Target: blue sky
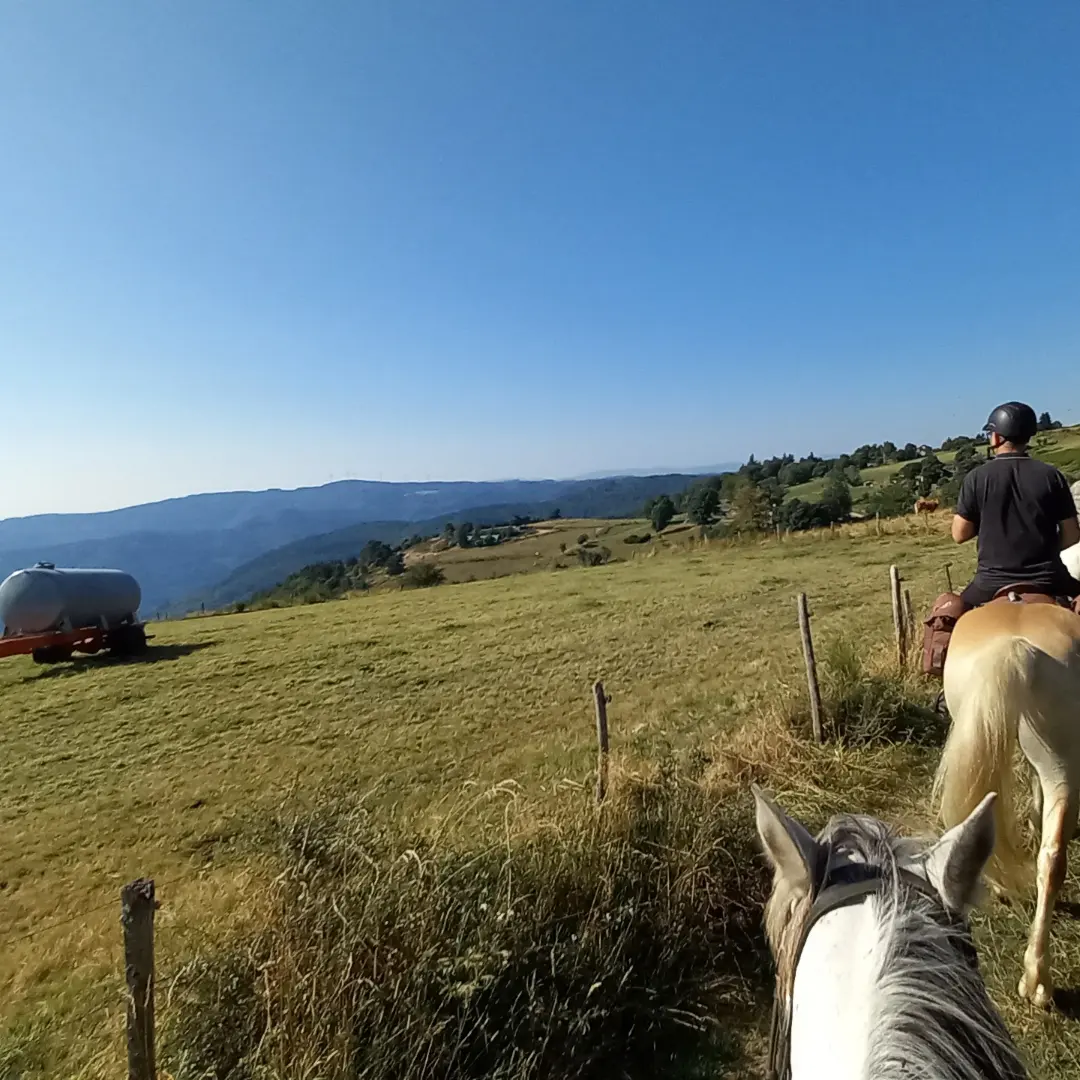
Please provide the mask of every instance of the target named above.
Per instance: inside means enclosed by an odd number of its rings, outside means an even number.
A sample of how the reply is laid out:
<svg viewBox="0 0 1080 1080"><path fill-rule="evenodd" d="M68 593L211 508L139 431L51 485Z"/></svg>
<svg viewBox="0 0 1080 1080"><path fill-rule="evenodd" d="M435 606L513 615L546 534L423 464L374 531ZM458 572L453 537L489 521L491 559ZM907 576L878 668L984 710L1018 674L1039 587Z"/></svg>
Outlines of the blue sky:
<svg viewBox="0 0 1080 1080"><path fill-rule="evenodd" d="M978 428L997 401L1019 396L1067 421L1080 421L1080 4L795 3L584 0L337 3L0 0L0 372L4 396L0 515L100 509L196 491L315 484L338 478L432 479L564 476L617 467L697 465L776 452L839 451L868 440L931 440Z"/></svg>

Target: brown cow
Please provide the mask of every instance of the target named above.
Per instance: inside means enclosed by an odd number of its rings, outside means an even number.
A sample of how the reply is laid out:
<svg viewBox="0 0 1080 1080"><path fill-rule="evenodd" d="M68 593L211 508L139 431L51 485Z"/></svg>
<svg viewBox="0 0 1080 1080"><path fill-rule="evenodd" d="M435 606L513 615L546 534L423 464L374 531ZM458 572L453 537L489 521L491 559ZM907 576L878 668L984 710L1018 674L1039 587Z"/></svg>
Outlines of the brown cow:
<svg viewBox="0 0 1080 1080"><path fill-rule="evenodd" d="M936 511L939 507L939 500L931 498L918 498L913 509L916 514L928 514Z"/></svg>

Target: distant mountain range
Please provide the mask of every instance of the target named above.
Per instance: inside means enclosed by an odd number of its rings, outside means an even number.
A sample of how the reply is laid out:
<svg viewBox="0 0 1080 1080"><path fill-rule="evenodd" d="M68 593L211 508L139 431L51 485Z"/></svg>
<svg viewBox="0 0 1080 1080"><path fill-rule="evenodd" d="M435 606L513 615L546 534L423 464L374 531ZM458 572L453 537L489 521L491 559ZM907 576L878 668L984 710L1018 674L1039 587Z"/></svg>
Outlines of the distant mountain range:
<svg viewBox="0 0 1080 1080"><path fill-rule="evenodd" d="M159 612L175 613L234 602L275 583L313 560L348 557L370 539L398 541L413 533L438 532L447 519L494 523L519 513L541 518L559 509L564 517L616 517L636 515L649 497L682 490L701 474L691 472L565 480L477 482L397 483L354 480L298 489L200 494L93 514L57 514L0 520L0 579L16 569L44 560L68 567L117 567L133 574L143 589L142 615L150 617Z"/></svg>
<svg viewBox="0 0 1080 1080"><path fill-rule="evenodd" d="M737 471L741 466L743 462L728 462L715 465L673 468L667 467L641 468L623 469L616 472L608 471L601 471L577 475L571 479L579 481L617 477L641 477L676 474L683 476L708 476Z"/></svg>

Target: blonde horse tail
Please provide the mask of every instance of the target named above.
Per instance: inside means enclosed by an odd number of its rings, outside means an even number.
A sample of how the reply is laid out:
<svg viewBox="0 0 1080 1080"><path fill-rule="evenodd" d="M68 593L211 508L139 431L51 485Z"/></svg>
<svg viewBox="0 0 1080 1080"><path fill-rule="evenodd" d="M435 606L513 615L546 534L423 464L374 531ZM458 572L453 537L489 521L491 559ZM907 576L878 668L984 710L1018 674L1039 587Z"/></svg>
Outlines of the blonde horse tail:
<svg viewBox="0 0 1080 1080"><path fill-rule="evenodd" d="M964 820L990 790L998 793L995 810L996 845L986 871L987 878L1006 894L1016 895L1028 886L1033 863L1021 836L1015 805L1013 754L1017 741L1020 717L1030 710L1030 687L1037 650L1023 638L1007 637L990 642L969 655L950 657L960 666L945 677L956 690L948 704L954 717L934 781L933 798L944 826L949 829Z"/></svg>

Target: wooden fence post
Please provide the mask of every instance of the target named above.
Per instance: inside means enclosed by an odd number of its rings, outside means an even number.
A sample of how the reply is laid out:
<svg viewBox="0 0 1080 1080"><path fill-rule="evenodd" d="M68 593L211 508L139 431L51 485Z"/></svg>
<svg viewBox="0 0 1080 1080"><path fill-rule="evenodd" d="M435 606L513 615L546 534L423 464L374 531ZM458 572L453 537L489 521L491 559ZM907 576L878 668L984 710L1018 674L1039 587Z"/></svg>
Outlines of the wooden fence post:
<svg viewBox="0 0 1080 1080"><path fill-rule="evenodd" d="M806 594L800 593L797 599L798 613L804 658L806 666L814 740L819 744L824 741L822 722L822 707L812 640Z"/></svg>
<svg viewBox="0 0 1080 1080"><path fill-rule="evenodd" d="M121 891L121 920L123 931L125 972L127 988L127 1024L128 1080L156 1080L154 1000L154 948L153 925L156 906L153 880L139 879L124 886Z"/></svg>
<svg viewBox="0 0 1080 1080"><path fill-rule="evenodd" d="M910 590L904 588L904 603L906 627L906 644L909 649L913 648L916 640L916 618L911 596Z"/></svg>
<svg viewBox="0 0 1080 1080"><path fill-rule="evenodd" d="M950 569L951 567L951 562L947 562L945 565L945 573L947 585L947 591L951 593L954 592Z"/></svg>
<svg viewBox="0 0 1080 1080"><path fill-rule="evenodd" d="M900 668L904 666L906 651L906 631L902 607L901 586L901 579L897 566L893 565L890 568L890 579L894 627L897 644L898 661Z"/></svg>
<svg viewBox="0 0 1080 1080"><path fill-rule="evenodd" d="M606 705L609 699L606 695L601 681L596 681L593 688L595 705L596 727L598 743L598 763L595 795L597 804L602 803L606 796L608 781L609 751L609 735L607 718Z"/></svg>

